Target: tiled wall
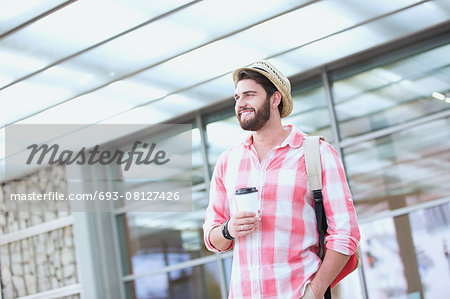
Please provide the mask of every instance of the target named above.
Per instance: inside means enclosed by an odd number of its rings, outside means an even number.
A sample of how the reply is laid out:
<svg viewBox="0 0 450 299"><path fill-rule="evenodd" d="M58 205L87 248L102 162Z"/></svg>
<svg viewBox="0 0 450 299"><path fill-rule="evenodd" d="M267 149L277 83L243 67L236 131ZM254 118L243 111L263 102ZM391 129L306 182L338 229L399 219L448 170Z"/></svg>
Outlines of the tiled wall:
<svg viewBox="0 0 450 299"><path fill-rule="evenodd" d="M78 278L72 226L67 226L7 243L0 246L0 273L2 298L7 299L20 297L43 292L78 283ZM69 216L70 212L48 212L42 213L26 211L16 212L4 212L4 199L9 193L16 192L28 193L33 191L42 193L51 191L66 192L66 184L64 168L59 166L42 169L17 181L8 182L1 185L0 204L0 240L10 233L19 233L25 229L60 218ZM79 298L78 294L64 298Z"/></svg>

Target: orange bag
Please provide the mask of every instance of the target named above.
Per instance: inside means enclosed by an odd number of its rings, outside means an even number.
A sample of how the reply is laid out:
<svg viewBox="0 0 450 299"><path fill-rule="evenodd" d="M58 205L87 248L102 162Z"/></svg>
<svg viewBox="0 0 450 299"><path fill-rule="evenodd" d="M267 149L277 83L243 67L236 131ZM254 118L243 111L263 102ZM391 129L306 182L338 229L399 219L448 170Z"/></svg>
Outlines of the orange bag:
<svg viewBox="0 0 450 299"><path fill-rule="evenodd" d="M330 286L332 288L339 282L344 278L355 270L360 267L361 261L360 250L358 246L356 253L351 256L350 257L346 264L341 271L337 276Z"/></svg>

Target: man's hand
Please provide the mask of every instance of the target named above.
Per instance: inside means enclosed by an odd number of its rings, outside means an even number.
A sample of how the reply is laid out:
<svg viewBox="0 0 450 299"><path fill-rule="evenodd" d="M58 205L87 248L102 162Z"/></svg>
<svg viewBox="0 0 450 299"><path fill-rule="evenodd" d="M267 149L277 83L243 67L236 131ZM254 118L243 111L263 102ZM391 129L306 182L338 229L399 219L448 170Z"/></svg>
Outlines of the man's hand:
<svg viewBox="0 0 450 299"><path fill-rule="evenodd" d="M244 237L255 231L260 220L254 212L249 212L241 211L232 216L232 217L228 223L228 230L231 236L235 238Z"/></svg>
<svg viewBox="0 0 450 299"><path fill-rule="evenodd" d="M328 287L340 272L347 262L350 256L345 255L335 251L328 249L325 254L324 260L311 283L311 288L316 298L323 298L326 291Z"/></svg>
<svg viewBox="0 0 450 299"><path fill-rule="evenodd" d="M314 288L311 282L311 289L314 295L314 297L319 299L320 298L324 298L325 293L326 289L324 291L323 289L319 291L319 290L314 289Z"/></svg>
<svg viewBox="0 0 450 299"><path fill-rule="evenodd" d="M228 231L231 236L235 238L243 237L253 232L256 228L260 220L254 212L239 212L233 216L228 223ZM229 249L231 247L233 240L228 240L223 237L222 233L222 229L220 225L218 225L211 230L209 238L211 243L213 247L220 251L224 251Z"/></svg>

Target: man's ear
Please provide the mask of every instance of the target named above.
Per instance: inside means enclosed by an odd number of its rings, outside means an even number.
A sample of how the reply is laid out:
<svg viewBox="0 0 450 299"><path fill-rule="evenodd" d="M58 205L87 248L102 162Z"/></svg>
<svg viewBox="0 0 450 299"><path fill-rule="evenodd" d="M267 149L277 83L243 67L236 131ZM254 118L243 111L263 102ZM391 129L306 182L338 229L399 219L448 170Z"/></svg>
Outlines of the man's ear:
<svg viewBox="0 0 450 299"><path fill-rule="evenodd" d="M275 91L273 95L272 96L272 105L271 109L272 108L278 109L278 105L280 104L282 96L280 92L279 91Z"/></svg>

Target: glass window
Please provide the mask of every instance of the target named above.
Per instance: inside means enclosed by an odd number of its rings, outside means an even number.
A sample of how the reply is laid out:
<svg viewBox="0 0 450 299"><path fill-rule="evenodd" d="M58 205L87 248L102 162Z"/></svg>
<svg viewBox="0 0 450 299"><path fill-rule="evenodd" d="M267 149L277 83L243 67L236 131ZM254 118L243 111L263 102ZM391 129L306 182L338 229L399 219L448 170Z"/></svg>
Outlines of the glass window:
<svg viewBox="0 0 450 299"><path fill-rule="evenodd" d="M229 292L229 288L231 281L232 263L232 258L230 257L223 259L222 262L224 266L225 276L227 288L228 292Z"/></svg>
<svg viewBox="0 0 450 299"><path fill-rule="evenodd" d="M450 100L444 101L449 98L450 84L450 45L445 45L396 62L374 68L369 70L335 82L333 87L334 97L336 105L336 112L342 138L355 136L399 124L448 109Z"/></svg>
<svg viewBox="0 0 450 299"><path fill-rule="evenodd" d="M437 282L450 281L450 203L422 210L410 214L409 217L411 222L412 234L419 270L421 280L424 293L424 298L438 298L448 292L446 284Z"/></svg>
<svg viewBox="0 0 450 299"><path fill-rule="evenodd" d="M206 127L207 138L208 160L211 165L211 174L218 159L221 154L230 147L236 145L240 144L246 137L249 134L241 128L237 119L234 113L234 108L230 108L229 110L223 112L223 118L217 121L208 123Z"/></svg>
<svg viewBox="0 0 450 299"><path fill-rule="evenodd" d="M334 299L361 298L365 298L363 294L364 290L363 288L364 284L361 273L362 269L358 267L358 269L351 273L338 283L332 290L332 298ZM377 298L372 298L375 299Z"/></svg>
<svg viewBox="0 0 450 299"><path fill-rule="evenodd" d="M330 124L330 119L328 111L324 87L322 85L322 81L316 79L313 83L295 88L292 92L293 102L293 111L287 118L283 120L283 124L292 124L304 132L311 135L323 135L328 142L334 142L331 131Z"/></svg>
<svg viewBox="0 0 450 299"><path fill-rule="evenodd" d="M445 198L450 196L450 188L448 183L450 179L450 172L448 171L450 142L450 117L440 119L397 133L361 143L344 149L344 155L347 174L359 216L364 216L383 211L396 209L422 202Z"/></svg>
<svg viewBox="0 0 450 299"><path fill-rule="evenodd" d="M210 263L198 266L185 268L142 278L126 284L126 298L141 299L195 299L199 298L206 299L211 299L220 298L220 287L218 270L216 262Z"/></svg>
<svg viewBox="0 0 450 299"><path fill-rule="evenodd" d="M192 193L193 205L193 212L167 212L151 213L127 212L116 216L120 246L123 275L138 274L144 274L152 271L213 254L205 248L203 240L203 231L201 227L204 221L204 212L208 203L208 197L206 193L204 182L203 161L201 155L201 144L199 128L195 128L191 130L192 138L192 177L193 189ZM126 284L127 298L216 298L221 295L218 280L218 272L216 262L205 265L173 271L162 274L149 276ZM121 170L123 180L133 182L133 173ZM142 188L147 188L136 181L131 189ZM164 142L170 142L171 137L161 137Z"/></svg>
<svg viewBox="0 0 450 299"><path fill-rule="evenodd" d="M180 213L182 212L172 213L128 213L117 216L117 223L121 240L122 262L124 275L133 274L141 274L151 271L212 254L204 247L202 225L204 221L204 211L206 207L192 212ZM207 204L206 196L205 192L201 192L203 197L203 202Z"/></svg>
<svg viewBox="0 0 450 299"><path fill-rule="evenodd" d="M450 281L450 264L449 251L450 241L448 237L450 233L450 204L443 205L417 211L412 213L391 218L387 218L360 225L362 234L361 246L363 253L363 260L364 272L369 298L439 298L447 292L445 284L436 282Z"/></svg>
<svg viewBox="0 0 450 299"><path fill-rule="evenodd" d="M360 225L361 235L361 246L363 257L363 261L364 271L369 298L406 298L407 283L405 277L405 270L401 259L394 221L391 217L366 224Z"/></svg>
<svg viewBox="0 0 450 299"><path fill-rule="evenodd" d="M201 151L201 142L200 129L196 128L192 130L192 185L197 185L203 183L205 179L204 177L203 164L202 156Z"/></svg>
<svg viewBox="0 0 450 299"><path fill-rule="evenodd" d="M188 189L193 186L198 189L205 188L200 186L204 181L203 164L200 146L200 133L198 127L189 131L178 132L181 130L188 128L190 125L183 125L180 129L174 128L175 133L156 132L156 135L144 140L141 144L147 143L149 144L156 143L156 149L164 149L169 155L172 162L171 167L159 167L157 172L148 165L132 165L129 169L125 171L125 164L121 165L121 175L124 185L124 192L129 192L136 193L151 191L171 191L175 192L180 191L182 187ZM133 200L129 200L124 198L121 202L122 206L131 206L137 204ZM128 145L121 149L125 152L131 149L134 145ZM149 150L137 146L137 150L144 152ZM155 211L168 211L159 209L155 205L159 203L154 202ZM168 190L176 187L176 190ZM162 126L162 131L166 128Z"/></svg>
<svg viewBox="0 0 450 299"><path fill-rule="evenodd" d="M195 128L191 130L192 142L192 153L186 153L192 156L192 165L189 165L189 169L181 168L175 176L185 177L189 173L188 181L192 183L192 212L161 212L144 213L138 212L128 212L117 216L117 222L121 247L122 264L124 275L141 273L197 258L211 253L204 248L202 225L204 221L204 212L208 203L204 180L203 163L200 146L201 142L199 129ZM136 180L136 173L140 178L138 170L121 171L123 181L127 183L126 191L151 190L152 186L160 185L161 182L144 181ZM180 140L178 134L168 137L162 137L162 141L171 146L165 148L176 148L174 141ZM123 200L122 207L135 207L133 202Z"/></svg>

